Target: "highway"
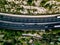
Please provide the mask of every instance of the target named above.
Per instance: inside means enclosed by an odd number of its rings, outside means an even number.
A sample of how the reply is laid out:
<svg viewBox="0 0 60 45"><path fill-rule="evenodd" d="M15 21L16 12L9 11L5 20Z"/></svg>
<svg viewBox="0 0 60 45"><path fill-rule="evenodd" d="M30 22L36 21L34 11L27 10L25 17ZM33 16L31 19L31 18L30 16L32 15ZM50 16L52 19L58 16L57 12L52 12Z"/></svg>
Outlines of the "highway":
<svg viewBox="0 0 60 45"><path fill-rule="evenodd" d="M56 18L59 16L60 16L60 14L50 15L40 15L42 16L39 15L35 16L37 15L34 16L30 15L32 16L28 15L16 15L12 14L0 13L0 28L10 29L17 30L21 30L25 29L23 30L28 29L40 29L38 30L43 29L47 29L58 28L59 26L57 25L60 25L60 18Z"/></svg>

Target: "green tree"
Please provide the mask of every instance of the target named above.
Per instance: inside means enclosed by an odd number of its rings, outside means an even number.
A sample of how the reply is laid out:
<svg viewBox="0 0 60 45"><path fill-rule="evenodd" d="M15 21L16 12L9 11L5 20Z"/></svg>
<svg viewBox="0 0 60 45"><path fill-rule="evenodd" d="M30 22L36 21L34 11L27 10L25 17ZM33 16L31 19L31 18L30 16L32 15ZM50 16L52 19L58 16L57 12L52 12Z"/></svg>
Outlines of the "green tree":
<svg viewBox="0 0 60 45"><path fill-rule="evenodd" d="M31 5L33 0L29 0L27 1L29 5Z"/></svg>

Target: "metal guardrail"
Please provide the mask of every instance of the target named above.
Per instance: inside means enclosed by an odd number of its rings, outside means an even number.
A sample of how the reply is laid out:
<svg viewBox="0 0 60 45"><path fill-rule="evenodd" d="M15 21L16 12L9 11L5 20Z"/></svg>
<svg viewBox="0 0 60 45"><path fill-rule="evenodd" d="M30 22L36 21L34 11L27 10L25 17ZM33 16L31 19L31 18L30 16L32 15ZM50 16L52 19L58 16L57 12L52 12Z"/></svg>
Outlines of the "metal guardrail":
<svg viewBox="0 0 60 45"><path fill-rule="evenodd" d="M42 17L50 17L59 16L60 14L56 14L48 15L23 15L11 14L4 13L0 13L0 15L10 16L15 17L28 17L26 18L31 17L29 18L33 17L37 18L37 17L41 18Z"/></svg>

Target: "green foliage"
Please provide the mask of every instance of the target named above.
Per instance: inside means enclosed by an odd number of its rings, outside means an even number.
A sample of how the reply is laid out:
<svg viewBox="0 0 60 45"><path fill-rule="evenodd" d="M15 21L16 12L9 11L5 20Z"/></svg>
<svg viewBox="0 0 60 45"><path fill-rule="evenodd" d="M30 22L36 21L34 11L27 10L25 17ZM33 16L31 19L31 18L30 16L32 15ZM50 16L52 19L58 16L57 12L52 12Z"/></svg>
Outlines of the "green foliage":
<svg viewBox="0 0 60 45"><path fill-rule="evenodd" d="M41 5L42 6L44 7L44 4L48 1L46 0L42 0Z"/></svg>
<svg viewBox="0 0 60 45"><path fill-rule="evenodd" d="M31 5L33 0L29 0L27 1L29 5Z"/></svg>
<svg viewBox="0 0 60 45"><path fill-rule="evenodd" d="M9 45L16 45L17 44L17 45L24 45L25 44L25 45L29 45L29 42L31 38L33 38L34 42L33 42L34 45L41 45L42 44L43 45L43 43L38 38L36 39L35 37L34 38L33 37L23 38L24 36L22 36L23 33L25 34L25 33L28 34L28 33L31 33L31 34L37 33L37 34L40 33L39 31L22 31L21 30L19 31L17 30L17 31L16 30L5 30L5 29L2 29L0 30L0 35L4 35L4 37L0 40L0 43L2 43L1 45L8 45L9 44ZM45 39L49 39L49 40L52 40L55 39L56 36L56 34L51 34L57 32L58 33L60 32L59 28L58 31L55 30L55 29L52 31L52 33L51 32L48 32L42 35L43 39L42 40L44 43L46 43L46 40ZM44 44L44 45L46 45L46 44ZM50 33L48 34L48 33ZM21 37L23 37L21 38ZM32 45L30 44L30 45ZM54 35L55 35L55 36ZM44 40L43 39L44 39ZM47 41L48 42L48 41Z"/></svg>
<svg viewBox="0 0 60 45"><path fill-rule="evenodd" d="M7 4L6 0L0 0L0 4L4 4L3 5Z"/></svg>

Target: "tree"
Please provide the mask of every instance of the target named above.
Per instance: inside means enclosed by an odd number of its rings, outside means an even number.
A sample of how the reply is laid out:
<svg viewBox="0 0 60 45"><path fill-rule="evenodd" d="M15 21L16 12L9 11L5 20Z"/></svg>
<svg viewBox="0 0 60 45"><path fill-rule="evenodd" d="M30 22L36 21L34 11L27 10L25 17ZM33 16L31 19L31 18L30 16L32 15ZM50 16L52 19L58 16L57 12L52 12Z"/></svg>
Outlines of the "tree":
<svg viewBox="0 0 60 45"><path fill-rule="evenodd" d="M27 1L29 5L31 5L33 0L29 0Z"/></svg>

